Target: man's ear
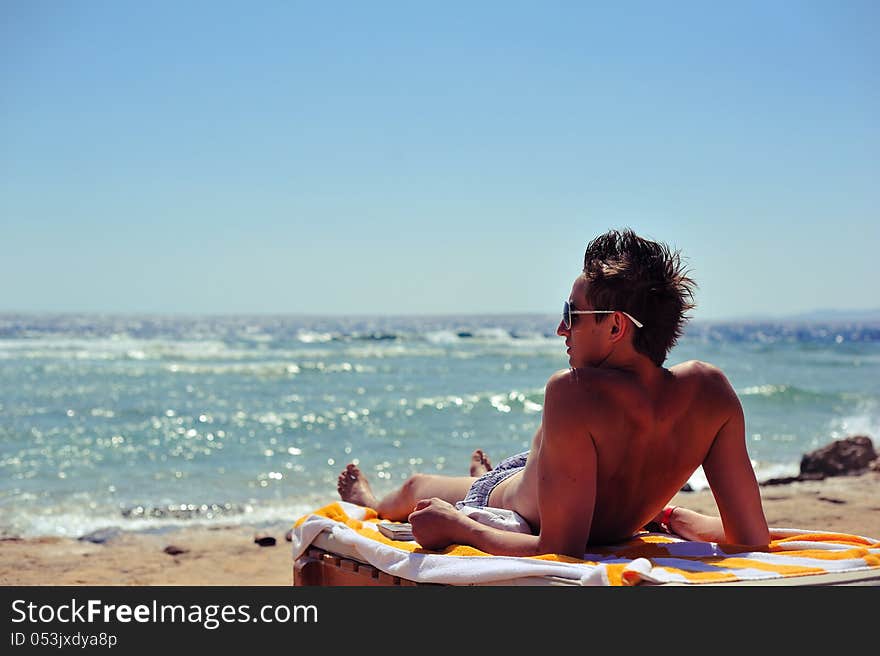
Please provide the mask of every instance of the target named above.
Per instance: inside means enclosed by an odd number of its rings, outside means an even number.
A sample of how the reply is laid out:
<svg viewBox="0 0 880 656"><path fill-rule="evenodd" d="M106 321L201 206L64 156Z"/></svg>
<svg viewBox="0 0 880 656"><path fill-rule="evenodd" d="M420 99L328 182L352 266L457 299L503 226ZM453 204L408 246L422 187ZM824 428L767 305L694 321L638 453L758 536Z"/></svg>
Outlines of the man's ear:
<svg viewBox="0 0 880 656"><path fill-rule="evenodd" d="M626 329L622 319L620 315L614 314L612 318L613 323L610 330L610 333L612 341L618 341L625 335Z"/></svg>

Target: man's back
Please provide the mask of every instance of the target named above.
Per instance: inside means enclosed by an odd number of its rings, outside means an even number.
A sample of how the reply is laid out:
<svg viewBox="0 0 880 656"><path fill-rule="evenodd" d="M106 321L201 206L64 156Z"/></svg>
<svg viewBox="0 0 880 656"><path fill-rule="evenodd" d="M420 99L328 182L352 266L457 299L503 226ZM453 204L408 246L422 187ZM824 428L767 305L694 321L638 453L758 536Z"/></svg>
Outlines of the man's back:
<svg viewBox="0 0 880 656"><path fill-rule="evenodd" d="M721 370L703 362L691 361L666 369L659 367L638 373L613 369L586 368L569 370L556 374L550 383L564 386L566 420L596 447L595 500L589 542L596 544L618 541L631 535L653 518L699 466L712 463L707 459L722 428L742 410L738 400ZM537 490L541 467L542 428L536 435L523 477L503 482L491 503L513 508L538 528L539 518ZM563 490L576 496L577 489Z"/></svg>

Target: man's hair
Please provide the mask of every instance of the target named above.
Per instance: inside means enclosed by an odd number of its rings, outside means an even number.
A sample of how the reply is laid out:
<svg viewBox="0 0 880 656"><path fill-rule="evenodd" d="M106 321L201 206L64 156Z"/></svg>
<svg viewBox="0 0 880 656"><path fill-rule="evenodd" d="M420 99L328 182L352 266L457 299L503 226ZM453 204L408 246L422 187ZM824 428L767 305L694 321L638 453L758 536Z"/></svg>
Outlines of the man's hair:
<svg viewBox="0 0 880 656"><path fill-rule="evenodd" d="M671 349L682 334L684 326L690 318L685 313L695 307L693 294L697 285L682 264L679 251L673 251L665 244L648 240L638 236L630 229L610 231L596 238L588 244L584 258L584 274L588 282L587 295L594 309L603 309L627 312L644 324L643 328L634 327L633 345L636 351L645 355L658 366L662 365ZM608 319L608 315L596 314L594 319L598 322Z"/></svg>

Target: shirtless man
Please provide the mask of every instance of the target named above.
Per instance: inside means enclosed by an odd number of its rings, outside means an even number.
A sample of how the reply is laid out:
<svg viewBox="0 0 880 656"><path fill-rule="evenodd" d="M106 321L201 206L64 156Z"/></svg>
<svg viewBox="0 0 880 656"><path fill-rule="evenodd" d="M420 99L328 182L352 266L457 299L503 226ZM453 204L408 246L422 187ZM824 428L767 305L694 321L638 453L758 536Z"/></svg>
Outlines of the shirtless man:
<svg viewBox="0 0 880 656"><path fill-rule="evenodd" d="M725 542L756 546L770 542L755 475L746 448L742 406L723 372L709 364L693 360L666 369L662 365L686 323L685 311L692 309L693 281L685 274L678 253L627 230L606 233L593 240L586 249L583 273L576 278L556 333L565 338L570 368L554 373L546 384L542 420L528 452L512 457L480 476L462 477L416 474L384 499L376 499L362 473L352 464L340 474L338 489L343 500L375 508L382 518L411 521L414 537L426 549L441 549L451 544L467 544L491 554L524 556L553 553L582 558L586 545L621 542L662 515L666 505L699 466L703 466L721 517L712 518L681 510L682 525L690 523L689 533ZM533 534L503 531L478 522L456 509L455 504L513 509L531 525Z"/></svg>

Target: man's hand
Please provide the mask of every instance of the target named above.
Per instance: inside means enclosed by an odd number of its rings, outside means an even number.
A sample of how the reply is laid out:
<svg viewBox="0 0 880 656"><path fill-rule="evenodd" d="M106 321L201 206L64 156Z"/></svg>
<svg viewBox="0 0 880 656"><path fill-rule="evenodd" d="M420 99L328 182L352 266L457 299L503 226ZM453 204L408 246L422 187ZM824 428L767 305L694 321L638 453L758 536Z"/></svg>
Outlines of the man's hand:
<svg viewBox="0 0 880 656"><path fill-rule="evenodd" d="M413 537L423 548L431 550L442 550L453 544L468 545L487 553L496 555L527 556L536 555L543 552L538 550L538 536L490 527L474 520L444 500L436 498L419 501L407 519L412 526Z"/></svg>
<svg viewBox="0 0 880 656"><path fill-rule="evenodd" d="M467 532L467 522L471 520L452 505L438 497L419 501L408 518L411 525L414 538L423 548L433 550L440 550L452 544L463 543L467 541L461 537Z"/></svg>

